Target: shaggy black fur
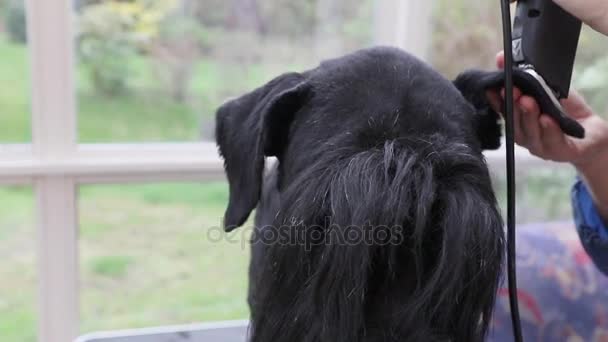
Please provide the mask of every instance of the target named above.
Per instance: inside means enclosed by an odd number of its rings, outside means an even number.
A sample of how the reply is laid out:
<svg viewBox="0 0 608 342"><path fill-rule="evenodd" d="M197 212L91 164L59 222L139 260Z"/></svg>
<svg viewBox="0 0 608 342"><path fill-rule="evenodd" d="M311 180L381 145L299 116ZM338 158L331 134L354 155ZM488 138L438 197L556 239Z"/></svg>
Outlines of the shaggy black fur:
<svg viewBox="0 0 608 342"><path fill-rule="evenodd" d="M250 271L251 340L256 342L339 341L482 341L487 331L503 259L504 240L501 219L482 152L483 148L498 148L500 136L497 114L489 110L482 94L472 94L477 78L464 75L453 84L424 63L394 48L371 48L325 62L311 71L283 74L258 89L223 105L218 111L216 134L230 186L230 202L224 219L227 231L242 225L257 205ZM278 163L263 180L264 161L267 156L277 156Z"/></svg>

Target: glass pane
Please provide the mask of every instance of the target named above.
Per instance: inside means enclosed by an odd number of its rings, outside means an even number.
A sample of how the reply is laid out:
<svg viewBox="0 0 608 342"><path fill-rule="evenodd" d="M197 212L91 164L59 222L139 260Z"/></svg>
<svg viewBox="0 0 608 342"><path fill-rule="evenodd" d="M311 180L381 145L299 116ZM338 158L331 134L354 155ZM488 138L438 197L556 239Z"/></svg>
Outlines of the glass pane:
<svg viewBox="0 0 608 342"><path fill-rule="evenodd" d="M431 30L432 44L430 56L432 65L446 76L452 79L461 72L469 68L495 69L495 56L502 48L502 36L499 2L480 0L436 0L433 16L433 22Z"/></svg>
<svg viewBox="0 0 608 342"><path fill-rule="evenodd" d="M37 286L35 258L36 243L35 226L33 219L33 196L30 188L8 187L0 187L0 248L0 280L0 331L0 341L31 342L36 341L36 304Z"/></svg>
<svg viewBox="0 0 608 342"><path fill-rule="evenodd" d="M29 93L30 85L29 69L27 51L26 25L24 0L8 0L0 2L0 57L0 84L5 85L0 92L0 113L2 124L0 124L0 143L22 143L31 141Z"/></svg>
<svg viewBox="0 0 608 342"><path fill-rule="evenodd" d="M495 69L495 55L502 50L502 31L499 5L494 2L481 0L436 0L432 29L432 38L431 61L434 66L448 77L453 78L459 73L470 68ZM604 95L608 86L608 40L601 34L584 25L580 39L573 79L573 84L575 88L581 91L598 114L608 118L608 98Z"/></svg>
<svg viewBox="0 0 608 342"><path fill-rule="evenodd" d="M229 240L219 227L227 201L227 185L223 183L200 184L157 184L153 185L85 186L80 189L80 252L82 332L131 328L220 320L245 319L249 316L246 301L249 228L242 228L229 235Z"/></svg>
<svg viewBox="0 0 608 342"><path fill-rule="evenodd" d="M247 0L129 0L76 0L77 26L79 129L80 140L86 142L189 141L213 139L215 109L226 99L258 86L280 73L316 64L321 57L334 56L355 48L368 45L371 38L371 0L355 6L348 0L292 1L282 0L265 1Z"/></svg>
<svg viewBox="0 0 608 342"><path fill-rule="evenodd" d="M608 119L608 97L605 95L608 88L608 39L603 35L593 30L588 27L584 27L581 35L579 48L577 52L577 59L573 83L576 88L584 95L588 102L597 113Z"/></svg>
<svg viewBox="0 0 608 342"><path fill-rule="evenodd" d="M431 64L447 77L453 78L466 69L477 68L490 70L496 69L495 56L502 48L502 31L499 4L493 1L477 0L437 0L435 4L432 29L432 46L430 50ZM525 223L543 221L572 220L572 212L570 206L570 189L574 182L575 172L569 165L564 164L559 167L552 167L528 170L518 165L517 170L517 213L519 223ZM581 91L598 114L608 117L608 99L605 95L608 84L608 39L585 26L581 34L572 86ZM504 163L493 167L496 174L495 185L501 199L501 207L506 209L506 180L504 176Z"/></svg>
<svg viewBox="0 0 608 342"><path fill-rule="evenodd" d="M517 166L516 183L516 216L518 224L531 223L565 221L572 222L572 212L570 194L576 175L574 168L566 164L561 164L542 167L533 167ZM494 185L500 206L503 211L503 216L506 220L506 182L505 167L502 163L498 165L494 165L491 169L493 175Z"/></svg>

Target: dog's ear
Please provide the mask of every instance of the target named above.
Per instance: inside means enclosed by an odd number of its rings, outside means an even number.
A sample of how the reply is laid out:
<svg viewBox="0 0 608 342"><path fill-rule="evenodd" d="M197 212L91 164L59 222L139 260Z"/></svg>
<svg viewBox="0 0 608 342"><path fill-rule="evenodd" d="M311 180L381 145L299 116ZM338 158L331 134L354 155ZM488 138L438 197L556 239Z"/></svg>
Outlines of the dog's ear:
<svg viewBox="0 0 608 342"><path fill-rule="evenodd" d="M501 130L500 121L500 116L491 106L486 96L486 90L488 90L487 81L488 77L492 76L497 72L487 72L476 70L470 70L460 74L453 82L466 100L471 103L476 110L473 123L475 131L483 149L488 150L498 149L500 146Z"/></svg>
<svg viewBox="0 0 608 342"><path fill-rule="evenodd" d="M290 123L294 114L302 105L310 88L302 75L297 73L287 73L275 78L263 86L238 98L229 101L221 106L216 112L216 139L220 152L224 159L224 164L230 188L229 203L224 218L224 226L227 232L242 225L256 206L260 196L265 156L277 156L285 146Z"/></svg>

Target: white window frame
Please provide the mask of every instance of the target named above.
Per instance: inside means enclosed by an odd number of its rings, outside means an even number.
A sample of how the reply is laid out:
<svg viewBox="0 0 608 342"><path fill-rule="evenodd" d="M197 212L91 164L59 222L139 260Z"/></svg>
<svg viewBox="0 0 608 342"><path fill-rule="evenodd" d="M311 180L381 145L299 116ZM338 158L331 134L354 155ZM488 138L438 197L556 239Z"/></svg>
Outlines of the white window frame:
<svg viewBox="0 0 608 342"><path fill-rule="evenodd" d="M38 340L42 342L70 342L79 334L78 219L77 187L84 184L174 181L207 181L224 179L223 166L213 143L119 144L79 144L77 140L77 116L74 80L74 45L72 0L26 0L26 6L31 82L32 145L0 145L0 185L34 185L36 197L37 229L38 309ZM428 36L429 29L423 23L429 23L430 10L423 11L423 16L416 12L384 18L379 11L389 13L388 9L400 8L404 14L408 6L401 0L378 0L376 20L389 35L384 39L376 37L377 41L403 47L412 46L428 40L408 41L407 37ZM491 165L503 165L504 151L497 151L486 155ZM518 163L535 164L539 161L520 149L518 153ZM420 55L424 55L424 45L412 47ZM392 35L391 27L401 27Z"/></svg>

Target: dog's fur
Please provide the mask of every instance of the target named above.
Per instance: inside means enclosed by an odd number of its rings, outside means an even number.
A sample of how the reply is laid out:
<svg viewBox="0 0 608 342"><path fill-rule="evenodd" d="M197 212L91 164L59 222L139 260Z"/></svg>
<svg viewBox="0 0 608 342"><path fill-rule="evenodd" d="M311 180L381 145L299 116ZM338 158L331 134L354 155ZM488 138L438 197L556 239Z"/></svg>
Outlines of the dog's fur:
<svg viewBox="0 0 608 342"><path fill-rule="evenodd" d="M338 341L481 341L487 332L502 264L504 244L502 224L482 150L499 147L500 131L497 114L490 110L483 94L477 89L475 73L463 74L453 84L424 63L394 48L371 48L322 63L319 67L302 73L285 73L250 93L224 104L217 112L216 136L230 185L230 197L224 223L228 231L242 225L257 205L250 271L251 340L257 342ZM346 241L339 237L352 233L379 232L385 233L372 241ZM275 156L279 161L262 182L266 156Z"/></svg>

